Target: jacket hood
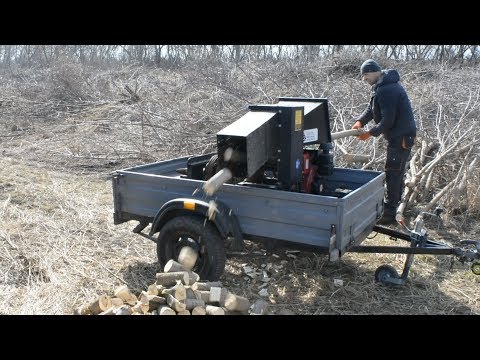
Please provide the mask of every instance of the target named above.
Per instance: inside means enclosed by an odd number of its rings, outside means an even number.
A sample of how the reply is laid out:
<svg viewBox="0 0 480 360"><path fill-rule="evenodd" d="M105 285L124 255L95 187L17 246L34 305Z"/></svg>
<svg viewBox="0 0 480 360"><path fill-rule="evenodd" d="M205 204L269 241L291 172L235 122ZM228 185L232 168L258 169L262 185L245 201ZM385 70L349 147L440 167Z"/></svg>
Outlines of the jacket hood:
<svg viewBox="0 0 480 360"><path fill-rule="evenodd" d="M389 84L394 83L396 83L400 81L400 76L397 70L393 69L388 69L386 70L382 70L382 74L378 81L374 86L375 88L378 87Z"/></svg>

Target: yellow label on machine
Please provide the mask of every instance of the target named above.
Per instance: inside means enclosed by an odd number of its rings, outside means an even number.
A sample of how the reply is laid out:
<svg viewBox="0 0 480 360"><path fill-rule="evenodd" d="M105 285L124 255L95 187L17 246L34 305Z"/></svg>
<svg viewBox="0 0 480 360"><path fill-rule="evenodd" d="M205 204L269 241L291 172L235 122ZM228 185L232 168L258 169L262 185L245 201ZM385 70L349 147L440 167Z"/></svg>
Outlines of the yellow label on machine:
<svg viewBox="0 0 480 360"><path fill-rule="evenodd" d="M302 110L296 110L295 113L295 131L299 131L302 130Z"/></svg>
<svg viewBox="0 0 480 360"><path fill-rule="evenodd" d="M184 209L191 210L195 210L195 202L191 201L184 201Z"/></svg>

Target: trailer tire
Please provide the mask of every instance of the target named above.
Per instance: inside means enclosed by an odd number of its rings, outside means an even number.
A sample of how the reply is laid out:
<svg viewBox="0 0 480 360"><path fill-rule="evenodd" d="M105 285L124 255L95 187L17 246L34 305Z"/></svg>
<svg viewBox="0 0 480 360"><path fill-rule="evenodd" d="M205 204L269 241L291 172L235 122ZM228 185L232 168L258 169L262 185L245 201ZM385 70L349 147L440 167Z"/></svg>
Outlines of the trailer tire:
<svg viewBox="0 0 480 360"><path fill-rule="evenodd" d="M224 243L217 229L207 219L197 216L185 215L175 217L167 222L160 231L157 241L157 256L162 269L171 258L177 261L180 251L183 246L189 246L198 251L198 258L192 270L198 274L202 280L217 281L223 273L226 259Z"/></svg>
<svg viewBox="0 0 480 360"><path fill-rule="evenodd" d="M388 286L395 285L393 284L386 279L390 278L394 278L399 279L400 277L397 272L395 268L390 265L385 264L378 267L375 272L375 279L376 281L381 283L384 285L390 285Z"/></svg>

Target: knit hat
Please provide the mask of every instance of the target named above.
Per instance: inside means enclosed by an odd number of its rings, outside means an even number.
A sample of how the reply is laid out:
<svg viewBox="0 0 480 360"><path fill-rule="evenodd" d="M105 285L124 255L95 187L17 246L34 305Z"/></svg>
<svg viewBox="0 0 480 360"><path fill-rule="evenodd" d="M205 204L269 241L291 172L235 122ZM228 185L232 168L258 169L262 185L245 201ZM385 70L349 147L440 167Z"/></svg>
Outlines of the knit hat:
<svg viewBox="0 0 480 360"><path fill-rule="evenodd" d="M381 69L377 62L376 63L373 59L369 59L362 63L360 70L362 76L365 73L381 71Z"/></svg>

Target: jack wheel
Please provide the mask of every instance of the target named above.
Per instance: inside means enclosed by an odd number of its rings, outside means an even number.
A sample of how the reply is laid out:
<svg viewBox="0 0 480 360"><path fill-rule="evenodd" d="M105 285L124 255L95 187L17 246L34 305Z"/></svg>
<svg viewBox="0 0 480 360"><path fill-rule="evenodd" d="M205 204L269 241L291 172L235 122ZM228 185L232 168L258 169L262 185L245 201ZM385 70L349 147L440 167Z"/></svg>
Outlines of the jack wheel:
<svg viewBox="0 0 480 360"><path fill-rule="evenodd" d="M394 278L399 279L400 277L397 272L395 268L390 265L382 265L376 269L375 274L375 281L380 282L385 285L395 285L388 281L389 278Z"/></svg>
<svg viewBox="0 0 480 360"><path fill-rule="evenodd" d="M471 271L476 275L480 275L480 261L477 261L471 265Z"/></svg>

